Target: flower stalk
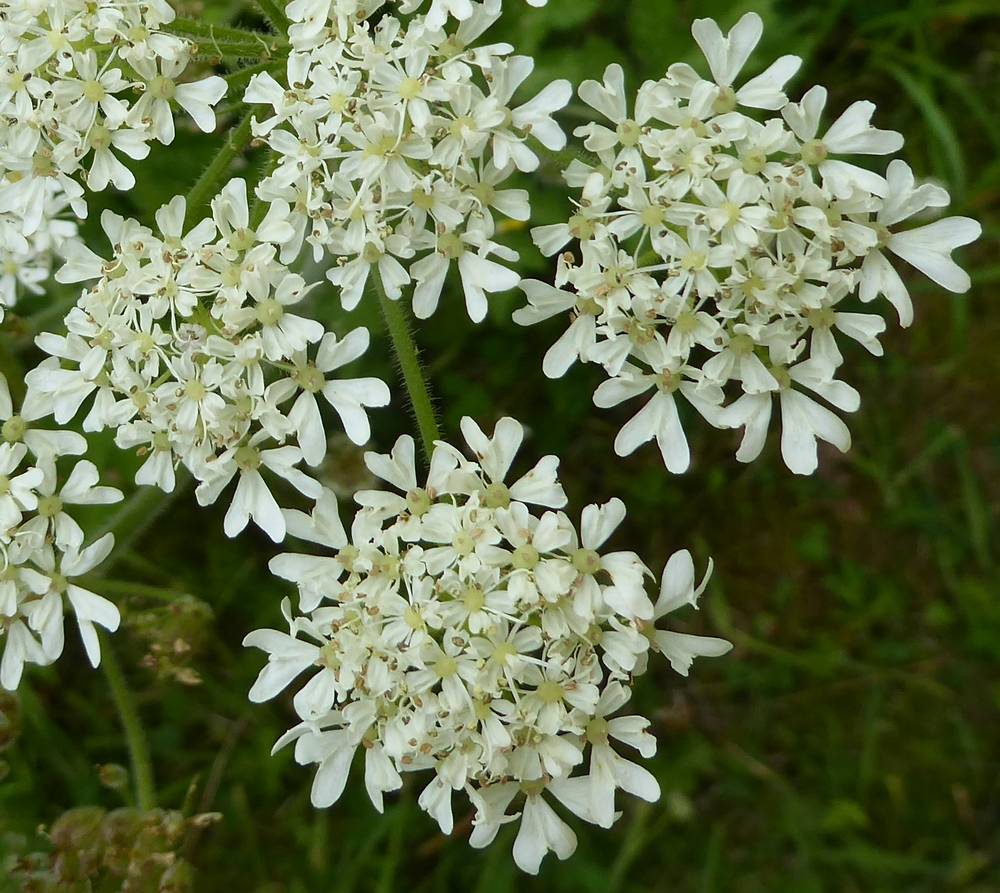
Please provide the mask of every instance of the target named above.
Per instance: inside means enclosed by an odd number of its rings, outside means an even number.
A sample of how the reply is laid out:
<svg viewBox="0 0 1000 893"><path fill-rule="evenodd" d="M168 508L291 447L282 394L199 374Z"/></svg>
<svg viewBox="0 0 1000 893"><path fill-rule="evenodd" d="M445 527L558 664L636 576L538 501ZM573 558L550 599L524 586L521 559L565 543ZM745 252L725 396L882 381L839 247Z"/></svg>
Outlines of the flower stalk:
<svg viewBox="0 0 1000 893"><path fill-rule="evenodd" d="M221 57L252 58L271 58L287 50L287 41L281 36L226 26L207 24L191 19L178 18L163 29L176 36L189 40L197 45L199 54L213 51Z"/></svg>
<svg viewBox="0 0 1000 893"><path fill-rule="evenodd" d="M256 0L256 4L262 13L268 20L275 30L281 34L287 35L289 25L289 21L284 11L282 4L272 0Z"/></svg>
<svg viewBox="0 0 1000 893"><path fill-rule="evenodd" d="M383 317L391 339L400 374L404 384L420 437L420 441L425 455L429 460L434 448L434 444L441 436L430 390L420 361L419 350L413 337L406 311L401 302L388 299L378 271L373 270L373 279Z"/></svg>
<svg viewBox="0 0 1000 893"><path fill-rule="evenodd" d="M186 221L190 225L198 221L225 179L233 162L249 145L251 138L252 111L248 111L234 130L230 131L218 152L187 195Z"/></svg>
<svg viewBox="0 0 1000 893"><path fill-rule="evenodd" d="M140 720L134 696L128 687L120 663L106 636L102 644L102 667L123 728L131 763L136 805L141 811L149 811L156 806L155 785L148 742Z"/></svg>

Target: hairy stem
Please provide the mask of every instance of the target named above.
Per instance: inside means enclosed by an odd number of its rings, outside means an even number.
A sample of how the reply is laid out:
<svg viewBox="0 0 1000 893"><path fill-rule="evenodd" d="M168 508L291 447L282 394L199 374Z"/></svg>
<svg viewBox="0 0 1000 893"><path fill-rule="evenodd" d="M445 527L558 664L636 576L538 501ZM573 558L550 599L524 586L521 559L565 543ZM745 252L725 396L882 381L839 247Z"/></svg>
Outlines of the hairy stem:
<svg viewBox="0 0 1000 893"><path fill-rule="evenodd" d="M149 811L156 806L156 798L151 759L147 740L140 721L134 697L127 685L120 663L106 636L102 636L102 665L125 735L131 763L136 805L141 811Z"/></svg>
<svg viewBox="0 0 1000 893"><path fill-rule="evenodd" d="M285 35L288 33L289 21L284 11L282 4L273 0L256 0L256 5L278 33Z"/></svg>
<svg viewBox="0 0 1000 893"><path fill-rule="evenodd" d="M196 45L196 54L209 54L214 53L222 57L253 58L272 58L287 51L287 41L281 36L263 32L258 32L225 26L204 23L197 20L177 18L164 29L179 37L185 38Z"/></svg>
<svg viewBox="0 0 1000 893"><path fill-rule="evenodd" d="M411 325L406 310L400 301L389 299L385 292L378 270L374 268L372 276L379 299L381 309L392 342L400 373L404 383L425 455L429 458L433 451L435 441L441 439L435 410L419 357L419 351L412 336Z"/></svg>
<svg viewBox="0 0 1000 893"><path fill-rule="evenodd" d="M258 185L272 174L281 161L281 157L277 152L270 150L267 156L262 162L255 173L254 182ZM250 228L256 230L263 221L270 207L270 203L256 194L250 208Z"/></svg>
<svg viewBox="0 0 1000 893"><path fill-rule="evenodd" d="M560 150L551 150L540 144L534 144L534 148L545 164L556 168L561 173L568 169L574 161L579 161L590 167L601 168L601 162L598 156L582 147L571 144Z"/></svg>
<svg viewBox="0 0 1000 893"><path fill-rule="evenodd" d="M249 110L237 127L229 132L221 148L189 192L187 198L186 223L190 225L200 220L212 199L217 193L229 171L233 161L245 150L251 139L251 130L252 110Z"/></svg>

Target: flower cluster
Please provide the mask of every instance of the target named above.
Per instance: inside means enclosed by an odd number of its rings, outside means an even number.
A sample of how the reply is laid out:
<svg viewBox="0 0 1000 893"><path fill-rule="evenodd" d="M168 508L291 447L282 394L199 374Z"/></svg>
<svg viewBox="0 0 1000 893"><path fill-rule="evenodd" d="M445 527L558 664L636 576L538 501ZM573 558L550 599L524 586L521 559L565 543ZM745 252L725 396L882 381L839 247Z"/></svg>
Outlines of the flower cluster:
<svg viewBox="0 0 1000 893"><path fill-rule="evenodd" d="M297 47L311 47L334 34L344 40L357 22L365 20L388 5L394 7L398 14L407 15L415 13L427 6L425 18L426 26L433 29L443 28L450 18L463 22L475 17L478 4L472 0L391 0L290 0L285 11L291 22L290 37ZM500 15L503 0L485 0L483 5L493 14ZM525 0L533 8L547 5L547 0Z"/></svg>
<svg viewBox="0 0 1000 893"><path fill-rule="evenodd" d="M256 630L244 643L268 652L268 660L250 694L254 702L272 698L305 672L310 677L293 698L300 722L275 747L294 741L297 762L318 765L311 795L314 806L330 806L342 794L355 753L364 752L365 784L373 804L381 811L384 793L400 788L402 773L425 770L434 774L418 801L446 833L452 832L452 793L464 791L476 812L471 845L489 845L501 826L522 817L513 855L520 868L534 874L547 850L564 859L575 849L575 837L546 796L586 821L608 828L614 822L616 788L652 802L660 793L652 774L615 750L621 743L649 758L656 749L647 718L618 714L629 700L632 681L646 670L649 651L664 655L676 671L686 675L695 656L718 656L730 650L728 641L656 629L661 617L696 600L704 585L696 587L691 554L679 551L667 564L656 604L645 594L649 571L634 552L608 551L605 545L626 514L621 500L585 507L578 527L561 509L568 501L557 478L558 458L549 455L510 484L508 474L524 435L519 422L502 418L490 438L468 417L461 427L474 461L445 442L437 441L426 482L418 483L412 439L402 436L389 455L365 454L370 471L400 491L361 491L350 538L341 524L334 495L326 490L311 516L288 512L289 532L330 549L330 555L283 554L271 561L272 572L298 584L300 614L283 605L291 632Z"/></svg>
<svg viewBox="0 0 1000 893"><path fill-rule="evenodd" d="M134 893L154 890L175 893L189 893L195 889L195 869L184 857L184 845L192 833L211 826L222 818L218 813L186 814L176 810L154 809L144 811L133 807L122 807L109 812L95 805L71 809L58 817L49 828L38 828L38 851L27 851L8 858L5 873L18 891L25 893L51 893L69 890L111 889ZM13 851L28 847L28 840L14 843Z"/></svg>
<svg viewBox="0 0 1000 893"><path fill-rule="evenodd" d="M44 199L42 218L37 228L28 235L24 235L21 218L12 213L0 213L0 321L2 321L7 308L12 308L25 293L41 295L56 263L56 259L79 234L75 220L63 218L68 205L66 197L56 187L50 186Z"/></svg>
<svg viewBox="0 0 1000 893"><path fill-rule="evenodd" d="M822 124L827 95L822 87L812 87L797 104L788 102L783 88L801 64L796 56L782 56L759 75L741 83L740 72L763 32L760 17L748 12L725 37L713 20L697 20L691 29L709 64L711 80L684 64L671 65L663 79L643 83L630 112L621 67L609 65L602 83L586 81L579 97L607 120L577 129L595 162L576 161L564 172L568 184L581 190L577 210L567 223L537 228L532 234L540 248L551 256L576 239L580 252L561 255L554 286L535 280L521 284L530 304L514 316L525 325L568 312L572 323L544 357L544 373L558 378L577 360L603 365L609 377L593 395L596 405L607 408L651 392L649 402L619 431L614 450L623 457L655 437L668 470L683 473L691 460L677 405L682 398L714 427L746 429L737 459L750 462L762 452L775 396L782 416L782 456L792 471L809 474L817 468L817 438L848 450L851 436L843 421L820 401L849 413L859 408L859 393L835 377L843 359L837 338L851 339L878 356L884 319L852 308L852 297L866 303L883 294L894 306L903 325L912 322L911 298L888 257L902 258L951 292L967 291L970 279L950 258L951 251L976 239L982 229L973 219L955 217L913 227L912 218L949 203L947 191L934 184L918 184L906 163L894 159L883 177L842 157L892 154L904 145L900 134L872 127L873 103L856 101L829 125Z"/></svg>
<svg viewBox="0 0 1000 893"><path fill-rule="evenodd" d="M292 312L311 289L281 262L281 248L293 235L284 203L271 204L259 220L251 220L245 181L233 179L212 202L212 215L185 233L186 199L178 196L156 213L157 232L107 211L101 220L112 246L112 256L105 260L82 245L74 249L56 277L63 282L92 282L66 319L67 335L42 334L37 345L51 356L28 374L26 405L36 417L51 413L59 424L66 424L88 403L84 431L116 430L116 444L146 457L135 482L173 490L176 464L182 463L198 481L197 498L202 505L213 503L236 476L240 477L224 524L227 535L235 536L251 519L276 542L286 535L282 514L261 473L265 468L313 499L319 494L319 484L295 465L319 465L327 450L319 396L337 411L350 438L361 445L370 437L366 407L387 405L390 391L382 381L372 378L330 379L331 373L363 354L368 344L368 330L358 327L341 340L318 322Z"/></svg>
<svg viewBox="0 0 1000 893"><path fill-rule="evenodd" d="M174 138L173 102L182 107L204 132L215 129L214 106L226 92L225 80L214 75L194 83L177 83L191 60L191 43L164 30L176 15L166 0L43 0L28 2L0 2L0 53L3 67L0 90L0 212L14 214L25 237L35 232L46 218L46 205L54 193L62 196L79 217L87 215L81 178L90 190L101 191L109 185L125 191L135 185L135 177L120 158L143 159L148 155L151 140L169 144Z"/></svg>
<svg viewBox="0 0 1000 893"><path fill-rule="evenodd" d="M71 506L115 503L123 496L116 488L98 485L99 474L92 462L74 459L86 452L86 440L74 431L38 429L26 415L15 411L6 380L0 377L0 552L0 642L4 650L0 665L0 686L10 691L17 688L25 663L49 665L61 655L64 645L64 615L68 608L74 614L88 658L95 667L100 661L100 648L95 625L114 631L119 625L119 611L110 601L86 588L86 582L78 579L94 570L111 552L115 539L109 532L88 545L84 530L71 514Z"/></svg>
<svg viewBox="0 0 1000 893"><path fill-rule="evenodd" d="M313 248L317 261L327 254L335 260L328 277L340 288L344 308L356 307L374 269L389 299L399 299L405 289L411 289L414 314L423 319L435 312L449 268L457 266L470 318L478 322L487 314L487 294L516 287L519 275L496 260L515 261L518 254L494 241L498 228L496 214L522 222L530 217L527 191L501 187L514 171L534 171L540 163L531 139L554 151L565 146L565 136L551 115L567 104L572 92L568 81L555 81L530 100L519 105L514 94L533 71L533 59L513 55L510 44L472 45L500 15L500 3L434 2L429 13L406 21L385 14L374 25L362 14L382 4L291 3L288 14L302 16L302 24L292 27L293 52L288 61L286 83L280 83L268 72L257 74L246 89L245 102L269 107L252 129L280 157L274 172L262 182L257 193L266 199L287 201L299 245L305 239ZM443 28L448 7L462 20L452 32ZM329 27L328 15L343 13L342 27Z"/></svg>

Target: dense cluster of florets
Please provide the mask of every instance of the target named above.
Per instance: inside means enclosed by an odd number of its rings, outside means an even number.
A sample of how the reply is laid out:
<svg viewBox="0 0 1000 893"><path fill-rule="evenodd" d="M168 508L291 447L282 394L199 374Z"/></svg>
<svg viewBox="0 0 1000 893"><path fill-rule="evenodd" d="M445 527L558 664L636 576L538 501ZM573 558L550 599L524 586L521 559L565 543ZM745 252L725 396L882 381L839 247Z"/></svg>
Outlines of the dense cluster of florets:
<svg viewBox="0 0 1000 893"><path fill-rule="evenodd" d="M373 23L355 15L346 29L292 29L293 47L284 84L265 72L253 78L244 100L269 106L253 129L278 156L278 164L259 189L264 199L288 201L298 241L307 240L318 260L327 254L335 261L328 278L340 287L344 308L356 307L374 269L388 297L398 299L410 288L416 316L426 318L437 308L448 269L457 264L470 318L480 322L487 312L487 294L515 287L519 275L496 260L515 261L518 254L494 241L498 215L525 222L531 213L527 191L502 187L514 171L534 171L540 163L532 142L556 151L565 145L565 136L551 115L567 103L572 93L569 81L555 81L531 100L519 104L513 97L534 68L532 58L511 55L510 44L473 45L500 15L500 4L463 2L451 6L466 13L455 29L445 30L447 4L433 2L430 13L403 21L387 13Z"/></svg>
<svg viewBox="0 0 1000 893"><path fill-rule="evenodd" d="M316 807L328 806L340 798L356 751L364 752L366 790L380 811L384 793L400 788L402 772L426 771L433 776L418 800L446 834L452 832L452 794L464 791L476 811L471 845L489 845L501 825L523 816L513 853L520 868L534 873L548 849L565 859L575 848L575 836L544 797L546 793L583 820L608 828L614 821L616 788L651 801L660 795L650 772L615 752L612 744L625 744L648 758L656 749L645 717L618 714L629 700L632 681L645 671L650 650L666 657L677 672L686 674L695 655L719 656L731 648L726 641L656 629L662 616L697 601L693 562L686 551L668 561L656 604L645 593L650 572L634 552L607 550L606 544L626 514L621 500L585 507L578 527L563 510L567 499L557 478L558 459L549 455L510 484L507 476L524 435L520 423L505 417L490 438L469 418L461 424L473 461L445 442L437 442L426 481L418 483L412 439L403 436L389 455L366 454L369 470L401 492L362 491L350 538L341 525L335 498L327 491L312 515L290 517L290 532L328 547L329 555L284 554L272 560L272 571L299 586L299 612L284 604L289 633L261 629L245 641L268 652L269 660L250 694L253 700L271 699L304 672L310 676L293 698L300 721L277 745L294 741L297 761L318 766L311 796Z"/></svg>
<svg viewBox="0 0 1000 893"><path fill-rule="evenodd" d="M202 505L214 502L236 476L239 480L224 524L227 535L235 536L251 519L277 542L286 534L282 512L260 472L271 472L307 496L318 497L321 486L296 465L318 465L325 457L327 440L319 397L336 409L350 438L361 445L370 437L365 407L388 404L388 386L374 378L334 379L330 374L363 354L368 344L368 330L358 327L342 339L293 309L311 291L304 279L281 263L281 248L293 236L283 202L270 205L259 221L251 219L245 182L234 179L212 203L212 215L185 231L186 201L179 196L156 213L157 232L107 211L102 220L113 250L106 260L82 245L73 250L58 276L61 282L92 282L66 319L67 335L41 334L36 343L51 356L25 377L29 387L26 403L35 417L51 413L59 424L69 423L86 404L85 431L115 430L119 447L137 450L145 459L135 481L171 492L175 484L175 466L182 463L198 481L197 497Z"/></svg>
<svg viewBox="0 0 1000 893"><path fill-rule="evenodd" d="M872 127L873 103L856 101L828 126L821 124L827 91L813 86L796 105L782 91L802 60L786 55L739 87L740 72L762 34L761 18L750 12L725 37L713 20L696 20L692 32L708 61L713 79L706 80L687 64L673 64L662 79L642 84L631 111L620 66L609 66L602 82L586 81L579 97L607 120L577 129L594 162L575 161L565 172L567 183L581 190L576 214L566 223L535 229L535 241L546 254L556 254L573 239L580 251L561 254L554 286L537 280L521 284L530 302L514 319L526 325L569 311L572 325L545 356L544 373L558 378L577 360L603 365L609 378L593 395L597 406L610 407L651 392L649 402L621 429L614 446L622 457L655 437L669 471L685 472L691 460L677 405L683 399L716 428L745 428L737 459L752 462L763 448L775 396L782 410L782 456L791 470L808 474L817 467L817 438L846 451L851 444L848 428L820 399L847 413L859 408L859 393L835 376L844 359L836 340L847 337L879 356L883 317L853 309L855 297L866 303L883 294L895 307L903 326L912 322L912 308L906 287L887 259L893 254L915 266L943 287L958 293L969 288L969 277L949 258L952 250L977 238L981 227L969 218L951 218L912 228L910 218L949 203L947 191L933 184L918 185L906 163L895 159L884 177L838 156L887 155L903 147L901 134Z"/></svg>
<svg viewBox="0 0 1000 893"><path fill-rule="evenodd" d="M143 159L149 154L149 142L172 143L175 131L171 101L183 107L203 131L215 128L214 106L226 92L225 80L215 75L193 83L177 83L191 60L191 43L164 30L176 15L166 0L54 0L30 3L4 0L0 3L0 46L4 68L0 82L0 211L16 214L26 236L36 231L46 218L46 202L54 191L62 194L79 217L87 216L82 180L90 190L101 191L109 185L125 190L134 187L135 177L120 158Z"/></svg>
<svg viewBox="0 0 1000 893"><path fill-rule="evenodd" d="M5 875L20 893L64 893L71 890L116 890L125 893L156 891L163 893L189 893L196 888L193 866L185 857L185 841L191 840L191 834L212 825L222 817L217 813L185 814L177 810L121 808L110 811L94 806L71 809L59 816L50 828L39 828L41 848L38 852L8 853L4 863Z"/></svg>
<svg viewBox="0 0 1000 893"><path fill-rule="evenodd" d="M42 429L14 407L6 380L0 376L0 646L4 652L0 664L0 686L11 691L17 688L25 663L49 665L61 655L64 645L64 615L68 609L75 617L88 658L95 667L101 657L96 625L113 631L119 626L119 611L110 601L86 588L87 582L77 579L93 571L111 552L115 538L110 532L87 545L87 535L72 515L73 506L115 503L123 497L118 489L98 485L98 470L91 461L77 459L86 452L86 440L74 431Z"/></svg>
<svg viewBox="0 0 1000 893"><path fill-rule="evenodd" d="M11 213L0 213L0 322L8 308L14 307L25 294L42 295L62 251L77 238L78 229L76 221L63 217L69 201L57 188L50 187L44 201L42 219L36 229L28 235L24 235L21 217Z"/></svg>
<svg viewBox="0 0 1000 893"><path fill-rule="evenodd" d="M121 158L144 159L152 142L173 142L175 104L209 132L228 84L218 76L183 82L196 49L179 31L166 0L0 0L0 309L47 280L54 254L66 259L57 280L86 284L61 333L35 340L48 357L25 377L28 391L20 413L0 388L0 685L16 688L25 663L49 664L63 649L64 612L74 613L89 660L100 659L97 626L115 630L119 611L86 585L115 542L110 532L91 542L66 507L120 500L119 491L101 485L80 433L35 428L38 418L114 433L116 443L144 458L135 482L171 491L181 465L195 478L199 503L212 503L237 479L223 528L233 537L252 520L276 542L288 534L324 548L324 554L282 553L270 569L298 588L298 606L282 603L289 631L256 630L244 641L269 655L250 696L265 701L307 676L292 698L299 721L275 746L294 743L297 762L317 765L311 800L320 808L338 801L356 755L364 753L364 784L377 809L410 771L429 775L418 804L450 833L454 794L464 794L474 811L471 846L487 846L503 825L519 821L513 859L535 873L547 851L568 858L577 841L556 807L603 828L614 824L617 790L651 801L660 796L656 779L619 746L649 758L657 747L647 718L622 712L653 653L685 676L696 657L724 655L729 642L657 628L660 619L700 598L691 554L679 550L667 560L655 600L646 592L653 574L633 551L607 551L626 509L616 498L570 517L553 455L507 482L525 432L513 418L501 419L490 437L467 417L461 427L471 456L439 440L425 478L418 477L413 440L402 436L388 455L365 454L368 471L396 490L363 490L348 533L334 495L307 472L327 456L326 402L356 445L369 440L368 409L389 403L389 389L379 379L331 377L369 347L364 327L340 338L308 315L304 301L314 286L293 269L306 244L352 310L371 281L392 301L409 294L417 318L433 315L454 265L471 319L486 317L487 295L517 286L516 253L501 243L502 220L530 220L529 192L506 185L567 142L554 116L571 100L571 84L557 80L526 101L514 99L535 68L509 44L478 42L501 14L501 0L293 0L269 17L288 32L274 38L288 59L234 72L253 111L193 192L196 202L177 196L155 214L155 229L106 211L107 259L81 244L65 211L85 216L84 190L132 189L136 179ZM643 85L630 105L619 65L580 86L580 98L606 120L577 129L590 158L569 164L564 178L580 194L571 220L533 231L545 255L559 255L556 280L521 282L529 303L514 318L525 325L568 312L571 325L542 361L545 374L558 378L577 360L603 365L608 377L594 396L602 408L652 394L615 440L621 457L655 437L669 471L684 472L691 460L678 406L681 397L716 428L744 428L741 462L760 454L778 396L784 461L797 473L817 468L817 439L847 450L850 432L820 400L853 412L860 398L838 375L841 335L879 356L884 319L851 306L885 295L905 326L913 319L909 294L888 259L894 254L956 293L970 284L949 254L979 235L978 223L957 217L911 227L909 221L950 201L942 187L919 183L899 159L877 174L847 159L900 150L902 136L872 127L873 104L856 102L824 128L825 90L814 86L796 105L783 92L802 60L786 55L749 81L739 77L763 30L751 12L727 35L706 18L693 24L712 79L681 63ZM165 863L180 826L172 815L115 815L112 829L164 837L164 847L111 850L131 876ZM109 850L94 843L111 817L99 811L73 814L60 831L81 859L72 883L94 883ZM252 203L244 180L231 180L208 206L232 156L252 137L268 147L271 162ZM264 474L310 499L311 513L281 507ZM163 674L196 683L160 646L146 660ZM210 40L213 30L190 21L183 27ZM38 859L27 866L43 881L48 867ZM403 372L419 379L416 359Z"/></svg>

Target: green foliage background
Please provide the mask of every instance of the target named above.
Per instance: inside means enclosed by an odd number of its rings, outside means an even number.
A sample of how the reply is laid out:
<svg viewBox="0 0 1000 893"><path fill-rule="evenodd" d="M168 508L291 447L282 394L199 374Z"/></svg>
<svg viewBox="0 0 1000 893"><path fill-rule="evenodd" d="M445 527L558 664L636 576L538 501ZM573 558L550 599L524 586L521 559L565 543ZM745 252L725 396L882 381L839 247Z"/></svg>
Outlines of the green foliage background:
<svg viewBox="0 0 1000 893"><path fill-rule="evenodd" d="M487 423L507 412L525 420L532 432L526 453L557 452L574 506L619 495L631 509L621 536L657 569L675 547L716 558L717 575L689 629L729 636L737 647L727 659L701 662L688 681L662 670L645 678L635 697L654 719L661 746L653 767L665 794L659 805L632 804L611 833L577 826L581 847L568 864L547 860L537 881L520 876L509 857L510 832L484 854L443 838L416 807L417 779L378 817L356 783L334 809L318 813L307 803L311 773L268 749L294 717L287 701L253 708L244 698L263 657L239 647L246 630L281 623L278 603L288 592L265 572L274 547L261 537L223 538L220 510L198 511L188 490L171 499L143 500L120 529L127 546L112 573L126 623L113 644L135 691L152 749L160 805L220 811L224 819L190 843L199 891L306 891L673 891L685 893L1000 891L1000 601L998 595L1000 312L993 293L1000 278L1000 5L994 0L699 0L552 0L542 11L508 0L507 20L498 32L538 60L536 79L599 77L605 63L622 61L633 87L680 59L698 63L688 27L695 16L713 15L727 27L747 8L762 14L767 28L755 65L792 51L807 60L790 93L818 82L830 87L832 109L866 97L879 103L878 123L907 135L905 155L919 174L936 176L953 190L954 210L982 220L985 238L960 256L975 281L971 294L954 298L913 275L917 320L909 332L890 324L884 360L850 351L844 376L863 393L850 455L826 454L815 478L794 478L782 466L774 443L751 469L733 460L734 434L690 426L696 463L685 477L668 476L652 446L626 461L614 459L610 442L626 415L594 410L589 396L598 376L580 368L556 383L542 379L539 359L560 325L523 330L509 322L518 294L498 297L485 324L471 326L456 292L418 333L449 435L465 413ZM128 762L119 723L102 674L90 671L72 633L66 655L54 668L30 673L20 697L21 738L4 755L10 771L0 786L0 858L40 846L34 830L75 805L121 806L128 796L101 785L97 765ZM146 220L161 202L188 189L221 140L185 131L174 147L153 153L133 193L111 201ZM367 323L376 337L360 367L394 381L387 338L371 305L345 318L330 289L319 289L312 312L337 327ZM194 648L182 661L204 680L191 687L141 665L152 644L181 637ZM22 322L5 324L3 364L12 381L35 360ZM536 190L536 224L563 218L567 201L551 169ZM411 424L398 388L393 409L376 414L376 447L386 447ZM127 491L134 460L99 440L95 460ZM349 493L361 474L358 452L346 448L323 471ZM196 12L210 21L253 23L238 0L209 0ZM191 594L200 608L182 612L141 586ZM520 232L527 273L545 276L548 267ZM25 312L45 312L73 296L56 291ZM571 106L564 119L570 127L586 113Z"/></svg>

